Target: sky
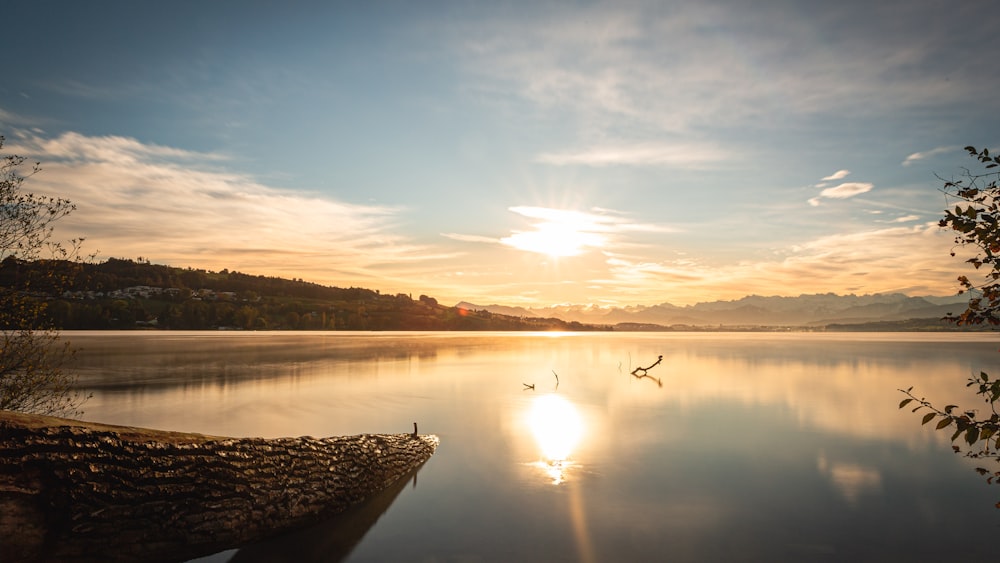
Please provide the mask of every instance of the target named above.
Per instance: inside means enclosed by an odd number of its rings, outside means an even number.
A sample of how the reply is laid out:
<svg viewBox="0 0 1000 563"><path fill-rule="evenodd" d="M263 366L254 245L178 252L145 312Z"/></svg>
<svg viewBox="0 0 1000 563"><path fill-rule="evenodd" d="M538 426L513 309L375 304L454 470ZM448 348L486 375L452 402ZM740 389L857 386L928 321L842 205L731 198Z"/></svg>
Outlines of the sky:
<svg viewBox="0 0 1000 563"><path fill-rule="evenodd" d="M905 293L911 295L953 295L967 266L950 255L954 238L936 225L946 205L941 181L976 163L961 149L967 145L1000 149L996 92L1000 91L1000 12L990 0L537 2L468 1L386 2L148 2L16 0L4 5L4 71L0 84L0 153L25 155L43 167L24 184L32 191L71 199L78 209L58 223L58 238L85 237L84 251L181 267L236 271L437 298L440 302L540 306L569 303L602 306L685 304L762 295Z"/></svg>

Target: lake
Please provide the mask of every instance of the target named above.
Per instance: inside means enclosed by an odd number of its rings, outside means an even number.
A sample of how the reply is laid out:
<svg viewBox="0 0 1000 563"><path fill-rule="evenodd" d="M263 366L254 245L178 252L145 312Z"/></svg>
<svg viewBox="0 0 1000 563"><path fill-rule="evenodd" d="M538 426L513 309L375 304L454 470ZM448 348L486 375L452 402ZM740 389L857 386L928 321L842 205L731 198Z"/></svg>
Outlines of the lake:
<svg viewBox="0 0 1000 563"><path fill-rule="evenodd" d="M330 535L359 524L338 524L208 557L204 561L314 560L464 562L551 561L985 561L997 558L993 539L1000 530L1000 489L974 473L975 463L951 452L949 434L920 424L920 416L897 408L906 387L938 404L981 405L964 384L974 372L1000 373L1000 338L990 333L503 333L65 332L76 349L80 384L94 394L84 406L84 420L218 435L279 437L411 432L416 421L420 432L438 434L442 444L416 478L369 516L348 547L338 552L327 545ZM640 379L629 372L654 363L662 354L663 360Z"/></svg>

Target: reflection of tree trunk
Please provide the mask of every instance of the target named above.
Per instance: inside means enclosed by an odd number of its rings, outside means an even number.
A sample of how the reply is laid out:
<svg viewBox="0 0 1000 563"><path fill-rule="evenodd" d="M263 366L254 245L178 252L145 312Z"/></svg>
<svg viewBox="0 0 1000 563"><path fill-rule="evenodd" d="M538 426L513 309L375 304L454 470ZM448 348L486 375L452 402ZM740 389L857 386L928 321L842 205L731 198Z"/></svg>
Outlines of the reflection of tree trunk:
<svg viewBox="0 0 1000 563"><path fill-rule="evenodd" d="M104 425L0 411L0 560L172 560L189 558L229 548L284 531L309 525L342 511L399 481L431 456L439 442L436 436L374 435L328 438L226 438Z"/></svg>
<svg viewBox="0 0 1000 563"><path fill-rule="evenodd" d="M361 503L314 526L243 547L230 559L228 563L334 563L345 560L407 485L411 476L415 483L418 468L405 478L401 478L387 488Z"/></svg>

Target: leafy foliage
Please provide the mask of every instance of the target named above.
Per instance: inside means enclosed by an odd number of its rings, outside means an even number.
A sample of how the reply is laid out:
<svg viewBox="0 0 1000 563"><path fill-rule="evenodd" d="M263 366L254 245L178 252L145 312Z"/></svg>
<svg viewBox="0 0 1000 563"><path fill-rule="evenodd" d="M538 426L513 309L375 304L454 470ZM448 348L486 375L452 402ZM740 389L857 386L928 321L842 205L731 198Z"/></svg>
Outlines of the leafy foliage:
<svg viewBox="0 0 1000 563"><path fill-rule="evenodd" d="M976 377L970 377L967 387L977 387L976 393L988 404L990 413L983 418L975 409L962 409L956 405L947 405L939 409L923 397L919 398L912 394L912 387L902 391L907 397L898 404L900 409L908 407L915 402L912 412L922 412L921 424L925 425L937 419L935 430L954 429L951 440L954 444L953 450L974 459L992 459L1000 464L1000 414L997 410L997 403L1000 398L1000 379L991 379L987 373L982 372ZM983 467L977 467L976 472L987 477L987 482L991 484L1000 484L1000 471L992 471Z"/></svg>
<svg viewBox="0 0 1000 563"><path fill-rule="evenodd" d="M950 201L958 200L954 209L947 209L938 226L954 230L956 246L975 248L975 256L966 260L982 277L975 281L964 275L957 277L963 292L969 292L970 296L967 309L956 317L950 316L945 318L960 325L1000 325L1000 185L1000 171L990 171L1000 166L1000 156L991 156L989 149L978 150L971 145L964 148L982 167L980 171L965 170L958 179L945 180L942 190ZM996 409L1000 396L1000 379L993 379L984 371L977 376L970 378L967 386L977 388L976 394L984 399L990 411L989 416L982 416L976 409L964 409L952 404L939 409L923 397L919 398L912 394L912 388L899 390L908 397L899 402L899 409L906 408L915 402L912 412L922 412L921 424L926 425L937 419L935 430L955 429L951 437L954 451L974 459L992 460L1000 463L1000 415ZM1000 484L1000 472L979 467L975 471L986 477L989 484Z"/></svg>
<svg viewBox="0 0 1000 563"><path fill-rule="evenodd" d="M68 200L33 194L22 189L24 180L39 171L38 163L34 164L27 176L21 174L26 159L15 155L0 157L0 258L5 266L10 266L7 283L0 286L0 330L2 334L2 348L0 352L0 410L15 410L34 413L71 415L79 412L79 406L84 400L75 389L76 377L63 370L73 353L68 344L59 342L59 334L47 313L48 301L40 297L59 291L75 274L81 240L73 240L67 245L52 241L53 224L74 210L75 206ZM21 270L17 264L33 260L39 267ZM0 135L0 149L5 139ZM49 258L38 259L45 252Z"/></svg>
<svg viewBox="0 0 1000 563"><path fill-rule="evenodd" d="M982 165L982 170L974 172L966 168L960 178L945 181L942 189L948 200L957 201L953 209L948 209L938 225L954 231L956 245L976 249L976 254L967 260L982 277L974 281L964 274L957 278L963 290L971 293L967 310L953 320L959 324L981 324L1000 325L1000 189L998 185L1000 171L989 171L1000 166L1000 155L991 156L988 149L979 150L969 145L965 150Z"/></svg>

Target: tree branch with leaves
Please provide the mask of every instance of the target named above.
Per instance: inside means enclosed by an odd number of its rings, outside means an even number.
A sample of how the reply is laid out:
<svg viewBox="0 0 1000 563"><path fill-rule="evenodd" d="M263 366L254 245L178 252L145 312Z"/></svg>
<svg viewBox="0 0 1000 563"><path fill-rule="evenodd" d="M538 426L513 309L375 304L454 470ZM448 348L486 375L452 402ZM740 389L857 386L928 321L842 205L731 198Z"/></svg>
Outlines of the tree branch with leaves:
<svg viewBox="0 0 1000 563"><path fill-rule="evenodd" d="M926 425L936 419L935 430L955 429L951 437L953 451L972 459L992 460L1000 463L1000 414L997 410L997 403L1000 398L1000 379L991 379L987 373L981 372L978 377L970 377L967 387L978 387L977 393L987 404L990 412L984 416L974 409L963 410L957 405L948 405L939 409L925 398L913 396L912 387L905 390L899 390L908 396L900 402L899 408L905 408L915 402L912 412L922 412L922 424ZM1000 470L991 470L984 467L977 467L976 471L987 478L989 484L1000 484ZM964 449L956 441L965 444L968 449ZM1000 501L996 506L1000 509Z"/></svg>
<svg viewBox="0 0 1000 563"><path fill-rule="evenodd" d="M71 240L67 245L53 240L54 223L76 209L69 200L26 192L23 188L25 180L40 170L38 163L34 163L27 174L22 173L27 159L16 155L0 156L0 258L6 271L14 274L5 277L0 289L0 331L2 335L2 348L0 352L0 410L12 410L42 414L79 415L79 407L85 399L76 389L76 377L65 370L73 354L68 344L60 341L58 329L47 320L46 309L51 298L60 294L75 274L79 263L79 251L82 239ZM44 264L42 268L20 268L29 261ZM0 136L0 149L5 138Z"/></svg>
<svg viewBox="0 0 1000 563"><path fill-rule="evenodd" d="M974 280L965 275L957 277L963 292L970 292L970 299L966 311L950 319L960 324L981 324L1000 325L1000 189L997 184L1000 177L1000 171L990 171L1000 166L1000 156L990 154L988 149L979 150L969 145L965 150L982 165L983 170L975 172L966 168L958 179L946 180L942 188L948 208L938 226L955 231L955 245L975 249L975 255L967 260L981 276ZM954 209L950 209L952 201L956 203Z"/></svg>
<svg viewBox="0 0 1000 563"><path fill-rule="evenodd" d="M966 146L965 151L982 167L974 171L965 167L957 179L943 180L942 191L945 195L947 208L938 226L953 230L956 247L971 248L975 254L966 260L976 271L979 277L959 276L960 292L970 295L966 310L957 316L949 315L945 319L960 325L1000 325L1000 185L1000 156L990 154L989 150ZM1000 379L993 379L983 371L977 376L970 377L966 387L974 388L988 406L988 413L984 415L976 409L966 409L950 404L940 409L926 399L913 394L913 387L899 390L907 396L899 404L900 409L909 407L915 402L912 412L922 412L922 425L938 420L934 427L938 430L955 429L951 438L954 451L973 459L990 459L1000 463L1000 414L997 410L1000 399ZM987 483L1000 484L1000 471L979 467L975 470L987 478Z"/></svg>

